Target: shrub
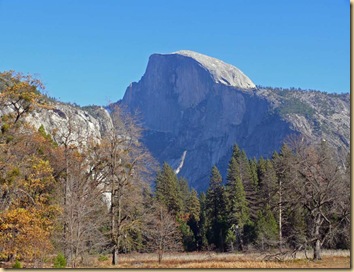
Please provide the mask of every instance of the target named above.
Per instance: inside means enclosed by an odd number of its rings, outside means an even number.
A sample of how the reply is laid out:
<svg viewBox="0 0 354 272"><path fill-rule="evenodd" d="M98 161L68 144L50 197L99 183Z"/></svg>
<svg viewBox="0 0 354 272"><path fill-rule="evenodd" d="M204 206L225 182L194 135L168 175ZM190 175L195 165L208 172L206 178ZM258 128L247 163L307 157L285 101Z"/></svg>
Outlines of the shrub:
<svg viewBox="0 0 354 272"><path fill-rule="evenodd" d="M104 255L99 255L98 260L99 261L101 262L109 260L108 259L108 257Z"/></svg>
<svg viewBox="0 0 354 272"><path fill-rule="evenodd" d="M13 265L12 268L13 268L17 269L22 268L22 264L17 260L16 261Z"/></svg>
<svg viewBox="0 0 354 272"><path fill-rule="evenodd" d="M67 262L63 254L61 253L60 252L54 260L54 268L65 268L67 264Z"/></svg>

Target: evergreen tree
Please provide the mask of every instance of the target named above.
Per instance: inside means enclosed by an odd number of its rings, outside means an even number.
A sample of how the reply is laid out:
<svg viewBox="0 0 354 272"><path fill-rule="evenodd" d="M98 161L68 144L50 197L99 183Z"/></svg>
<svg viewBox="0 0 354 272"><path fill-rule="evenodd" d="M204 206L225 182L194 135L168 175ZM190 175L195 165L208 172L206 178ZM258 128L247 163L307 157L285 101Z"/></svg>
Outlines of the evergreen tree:
<svg viewBox="0 0 354 272"><path fill-rule="evenodd" d="M179 198L180 198L182 203L182 207L181 211L185 213L186 211L187 213L188 206L188 202L190 195L190 189L188 183L188 181L184 178L179 178L178 180L178 184Z"/></svg>
<svg viewBox="0 0 354 272"><path fill-rule="evenodd" d="M224 251L224 244L226 233L227 226L226 223L226 216L225 212L226 208L224 187L222 185L222 178L219 171L215 165L212 169L212 171L209 186L207 193L206 202L206 207L207 209L206 214L209 221L208 224L208 231L207 235L209 244L214 244L219 251Z"/></svg>
<svg viewBox="0 0 354 272"><path fill-rule="evenodd" d="M206 195L205 193L201 193L199 197L200 208L200 212L198 228L199 229L197 241L197 249L200 250L206 250L208 246L207 233L208 224L207 220L206 203Z"/></svg>
<svg viewBox="0 0 354 272"><path fill-rule="evenodd" d="M194 251L196 248L196 240L193 232L188 224L184 219L185 218L178 217L177 219L178 227L181 233L182 239L183 247L185 251Z"/></svg>
<svg viewBox="0 0 354 272"><path fill-rule="evenodd" d="M182 236L182 240L185 251L192 251L196 250L197 246L197 239L196 235L197 231L197 224L196 217L199 221L199 214L200 210L199 201L197 195L195 194L196 199L191 199L192 195L187 180L183 178L178 179L179 193L179 197L182 203L182 207L181 211L177 215L177 221L179 224L179 228L181 232ZM194 215L192 217L191 211ZM191 203L188 201L194 201Z"/></svg>
<svg viewBox="0 0 354 272"><path fill-rule="evenodd" d="M197 193L193 188L189 196L187 204L187 212L189 213L189 217L194 219L197 222L199 222L200 218L200 212L201 208Z"/></svg>
<svg viewBox="0 0 354 272"><path fill-rule="evenodd" d="M243 150L241 151L237 145L234 145L232 154L232 158L234 158L239 165L239 169L240 173L241 181L243 185L249 209L249 219L247 223L242 227L244 228L239 231L244 234L242 235L244 244L250 243L254 241L255 236L254 229L254 223L257 217L257 201L258 203L257 187L258 179L255 178L255 173L252 174L251 166L246 154Z"/></svg>
<svg viewBox="0 0 354 272"><path fill-rule="evenodd" d="M252 173L250 163L245 152L243 150L239 159L241 177L244 188L246 194L246 198L249 204L250 210L250 219L254 222L256 218L257 210L256 211L257 199L257 184L255 184L253 179L252 178Z"/></svg>
<svg viewBox="0 0 354 272"><path fill-rule="evenodd" d="M246 194L246 198L250 208L250 217L253 222L256 218L257 193L256 195L257 189L258 177L256 177L255 169L251 170L251 164L247 157L247 156L244 150L241 151L237 145L235 144L233 148L232 157L235 159L239 166L239 170L242 183Z"/></svg>
<svg viewBox="0 0 354 272"><path fill-rule="evenodd" d="M255 231L257 236L257 240L256 241L259 246L263 250L270 246L276 246L277 244L277 238L278 232L277 227L277 223L271 210L269 205L266 205L265 209L263 211L259 211L257 220L255 224Z"/></svg>
<svg viewBox="0 0 354 272"><path fill-rule="evenodd" d="M249 163L250 163L251 182L257 193L258 187L258 183L259 183L257 171L258 167L257 165L257 161L254 157Z"/></svg>
<svg viewBox="0 0 354 272"><path fill-rule="evenodd" d="M306 245L306 240L307 224L306 219L307 215L305 210L300 206L302 205L297 204L292 207L292 209L289 209L285 210L285 217L287 218L288 224L285 224L284 228L284 232L286 235L286 239L288 244L293 248L297 248L302 245Z"/></svg>
<svg viewBox="0 0 354 272"><path fill-rule="evenodd" d="M229 230L237 226L241 229L243 229L244 225L248 223L249 219L249 210L243 185L241 179L239 165L235 158L232 157L229 164L227 176L226 190L227 208L227 221ZM233 250L233 243L236 242L238 237L235 234L235 229L228 233L228 242ZM242 241L240 238L238 244L239 244L238 248L242 248ZM242 235L242 233L239 234Z"/></svg>
<svg viewBox="0 0 354 272"><path fill-rule="evenodd" d="M273 212L277 209L278 201L278 196L277 191L278 185L278 181L275 169L271 160L265 160L261 157L258 163L258 174L259 182L258 186L259 190L258 193L259 197L258 200L259 202L258 207L264 207L268 204Z"/></svg>
<svg viewBox="0 0 354 272"><path fill-rule="evenodd" d="M188 248L189 250L193 251L198 249L198 242L200 230L199 231L200 211L201 213L200 203L197 194L197 193L194 189L190 192L189 197L187 203L187 209L188 219L187 224L189 227L193 235L193 239L190 240Z"/></svg>
<svg viewBox="0 0 354 272"><path fill-rule="evenodd" d="M297 174L294 165L295 165L294 156L291 150L285 143L281 148L280 154L275 152L272 159L273 165L276 173L277 179L277 185L275 191L277 202L276 213L277 211L278 233L279 247L282 251L283 241L283 235L287 233L283 233L283 229L291 229L291 225L288 221L286 217L284 217L284 211L288 209L290 204L292 200L292 190L291 185L296 178Z"/></svg>
<svg viewBox="0 0 354 272"><path fill-rule="evenodd" d="M181 195L178 180L176 175L172 168L166 163L164 163L161 171L158 172L156 180L155 194L158 201L163 204L167 207L168 211L175 215L183 210L183 202L181 198Z"/></svg>

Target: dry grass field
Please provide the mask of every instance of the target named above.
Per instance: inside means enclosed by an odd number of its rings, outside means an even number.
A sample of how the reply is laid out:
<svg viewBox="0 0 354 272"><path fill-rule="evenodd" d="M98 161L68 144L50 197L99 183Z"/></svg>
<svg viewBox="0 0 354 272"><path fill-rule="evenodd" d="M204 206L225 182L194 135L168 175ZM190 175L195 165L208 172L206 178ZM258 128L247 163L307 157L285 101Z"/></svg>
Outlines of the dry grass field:
<svg viewBox="0 0 354 272"><path fill-rule="evenodd" d="M135 269L154 268L182 268L187 269L194 268L198 269L207 268L247 268L252 269L257 268L268 269L275 268L275 269L298 268L305 269L318 268L316 269L327 268L333 269L338 268L350 269L350 250L336 250L334 251L324 250L322 254L323 259L319 261L308 260L303 252L298 252L295 259L289 255L285 258L281 260L265 260L267 253L225 253L203 252L164 254L162 262L158 263L156 254L123 254L119 255L119 264L112 267L110 256L91 257L87 258L84 264L75 268L131 268ZM53 268L53 263L51 262L42 264L41 268ZM3 263L0 267L7 268L11 268L13 263ZM34 264L28 263L24 263L23 268L32 268ZM312 256L310 251L307 256Z"/></svg>
<svg viewBox="0 0 354 272"><path fill-rule="evenodd" d="M186 253L164 254L161 264L157 263L157 255L153 254L133 254L121 255L120 258L119 265L113 267L110 263L110 259L103 261L94 260L86 267L105 268L268 268L350 268L350 253L348 250L344 251L336 250L338 251L323 251L323 259L319 261L314 261L306 259L305 255L300 252L297 255L295 259L291 258L286 258L280 261L275 260L267 261L264 260L265 254L257 253L240 254L224 253Z"/></svg>

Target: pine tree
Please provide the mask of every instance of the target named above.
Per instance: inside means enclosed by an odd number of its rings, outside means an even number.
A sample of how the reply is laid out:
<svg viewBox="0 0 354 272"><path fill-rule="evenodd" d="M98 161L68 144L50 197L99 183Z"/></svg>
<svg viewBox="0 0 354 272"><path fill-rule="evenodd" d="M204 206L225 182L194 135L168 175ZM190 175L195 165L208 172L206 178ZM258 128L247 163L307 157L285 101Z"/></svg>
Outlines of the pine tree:
<svg viewBox="0 0 354 272"><path fill-rule="evenodd" d="M258 190L258 185L259 181L257 171L258 167L257 166L257 162L256 158L253 158L253 159L249 161L250 165L251 181L252 184L256 191Z"/></svg>
<svg viewBox="0 0 354 272"><path fill-rule="evenodd" d="M207 212L206 203L206 195L205 193L201 193L199 197L200 209L200 213L198 226L199 232L198 231L197 245L197 249L200 250L206 250L208 246L207 234L208 224Z"/></svg>
<svg viewBox="0 0 354 272"><path fill-rule="evenodd" d="M239 159L241 177L244 188L246 194L246 198L249 204L250 210L250 217L251 221L255 222L257 212L256 208L257 202L257 184L255 184L253 178L252 180L252 175L251 166L246 154L243 150Z"/></svg>
<svg viewBox="0 0 354 272"><path fill-rule="evenodd" d="M175 215L179 213L183 210L183 202L181 198L181 195L178 180L176 175L172 168L166 163L164 163L161 171L157 174L155 191L156 199L167 207L168 211Z"/></svg>
<svg viewBox="0 0 354 272"><path fill-rule="evenodd" d="M255 224L255 230L257 237L256 243L262 248L260 249L264 250L270 246L276 246L277 244L277 238L278 232L277 227L277 223L271 210L269 205L266 205L265 209L263 211L259 211L257 220Z"/></svg>
<svg viewBox="0 0 354 272"><path fill-rule="evenodd" d="M181 211L184 213L187 212L188 206L188 201L190 197L190 189L188 183L188 181L184 178L179 178L178 180L178 184L179 198L181 199L182 205Z"/></svg>
<svg viewBox="0 0 354 272"><path fill-rule="evenodd" d="M224 251L224 244L226 233L227 226L226 223L226 216L225 212L226 208L224 188L222 185L222 178L219 171L215 165L212 169L212 171L209 186L207 193L206 202L206 209L207 207L206 215L209 221L208 224L208 231L207 235L209 244L214 244L219 251Z"/></svg>
<svg viewBox="0 0 354 272"><path fill-rule="evenodd" d="M227 176L226 190L227 208L227 218L228 226L229 230L237 226L242 230L245 224L247 224L249 220L249 210L243 185L241 179L239 165L235 158L232 157L229 164ZM233 250L233 244L236 240L237 237L229 231L228 234L228 240ZM242 248L241 239L239 242L239 248ZM235 240L233 241L232 238L234 238ZM242 235L242 233L239 234Z"/></svg>
<svg viewBox="0 0 354 272"><path fill-rule="evenodd" d="M277 184L275 192L276 193L277 205L276 211L277 211L278 232L279 247L282 251L283 241L283 229L285 228L290 229L286 226L289 222L284 218L284 211L287 210L291 201L291 187L292 181L296 180L296 172L293 166L295 164L294 157L290 148L285 144L281 148L280 154L275 152L272 159L273 165L276 172L277 180Z"/></svg>
<svg viewBox="0 0 354 272"><path fill-rule="evenodd" d="M193 251L198 249L198 239L200 231L199 226L201 208L197 193L194 189L190 192L189 197L187 203L187 213L189 217L187 223L193 235L192 243L189 244L189 249Z"/></svg>
<svg viewBox="0 0 354 272"><path fill-rule="evenodd" d="M201 209L200 204L197 193L193 188L189 196L187 204L187 211L189 214L190 218L195 218L193 219L197 222L199 222L200 218L200 211Z"/></svg>
<svg viewBox="0 0 354 272"><path fill-rule="evenodd" d="M246 194L246 198L250 208L249 213L250 211L250 217L253 222L256 218L256 214L257 196L256 191L257 193L257 187L258 179L255 172L251 168L251 164L247 157L247 156L244 150L241 151L237 145L235 144L233 148L232 157L235 159L239 166L240 175L244 188Z"/></svg>
<svg viewBox="0 0 354 272"><path fill-rule="evenodd" d="M255 173L252 174L251 166L246 154L243 150L241 151L237 145L234 145L232 154L232 158L236 160L239 165L241 181L243 185L249 209L249 219L247 223L240 232L243 232L243 244L252 243L255 237L254 228L254 223L257 217L257 202L258 204L257 185L258 181L255 177Z"/></svg>
<svg viewBox="0 0 354 272"><path fill-rule="evenodd" d="M258 185L259 189L258 193L259 197L259 202L258 207L264 207L269 204L272 210L272 211L276 210L278 205L278 196L277 192L278 186L278 181L275 169L271 160L265 160L261 157L258 163L258 175L259 183Z"/></svg>

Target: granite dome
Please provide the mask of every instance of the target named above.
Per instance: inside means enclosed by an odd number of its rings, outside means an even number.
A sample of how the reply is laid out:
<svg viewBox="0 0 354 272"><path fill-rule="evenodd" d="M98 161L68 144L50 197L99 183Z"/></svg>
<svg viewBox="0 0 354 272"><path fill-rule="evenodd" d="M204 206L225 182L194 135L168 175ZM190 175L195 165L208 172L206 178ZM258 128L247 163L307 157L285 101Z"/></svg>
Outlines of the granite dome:
<svg viewBox="0 0 354 272"><path fill-rule="evenodd" d="M211 75L216 83L221 83L230 86L238 88L247 89L256 87L254 83L239 69L232 65L226 63L218 59L189 50L180 50L171 54L176 54L188 57L193 59L200 63L204 68L208 70Z"/></svg>

